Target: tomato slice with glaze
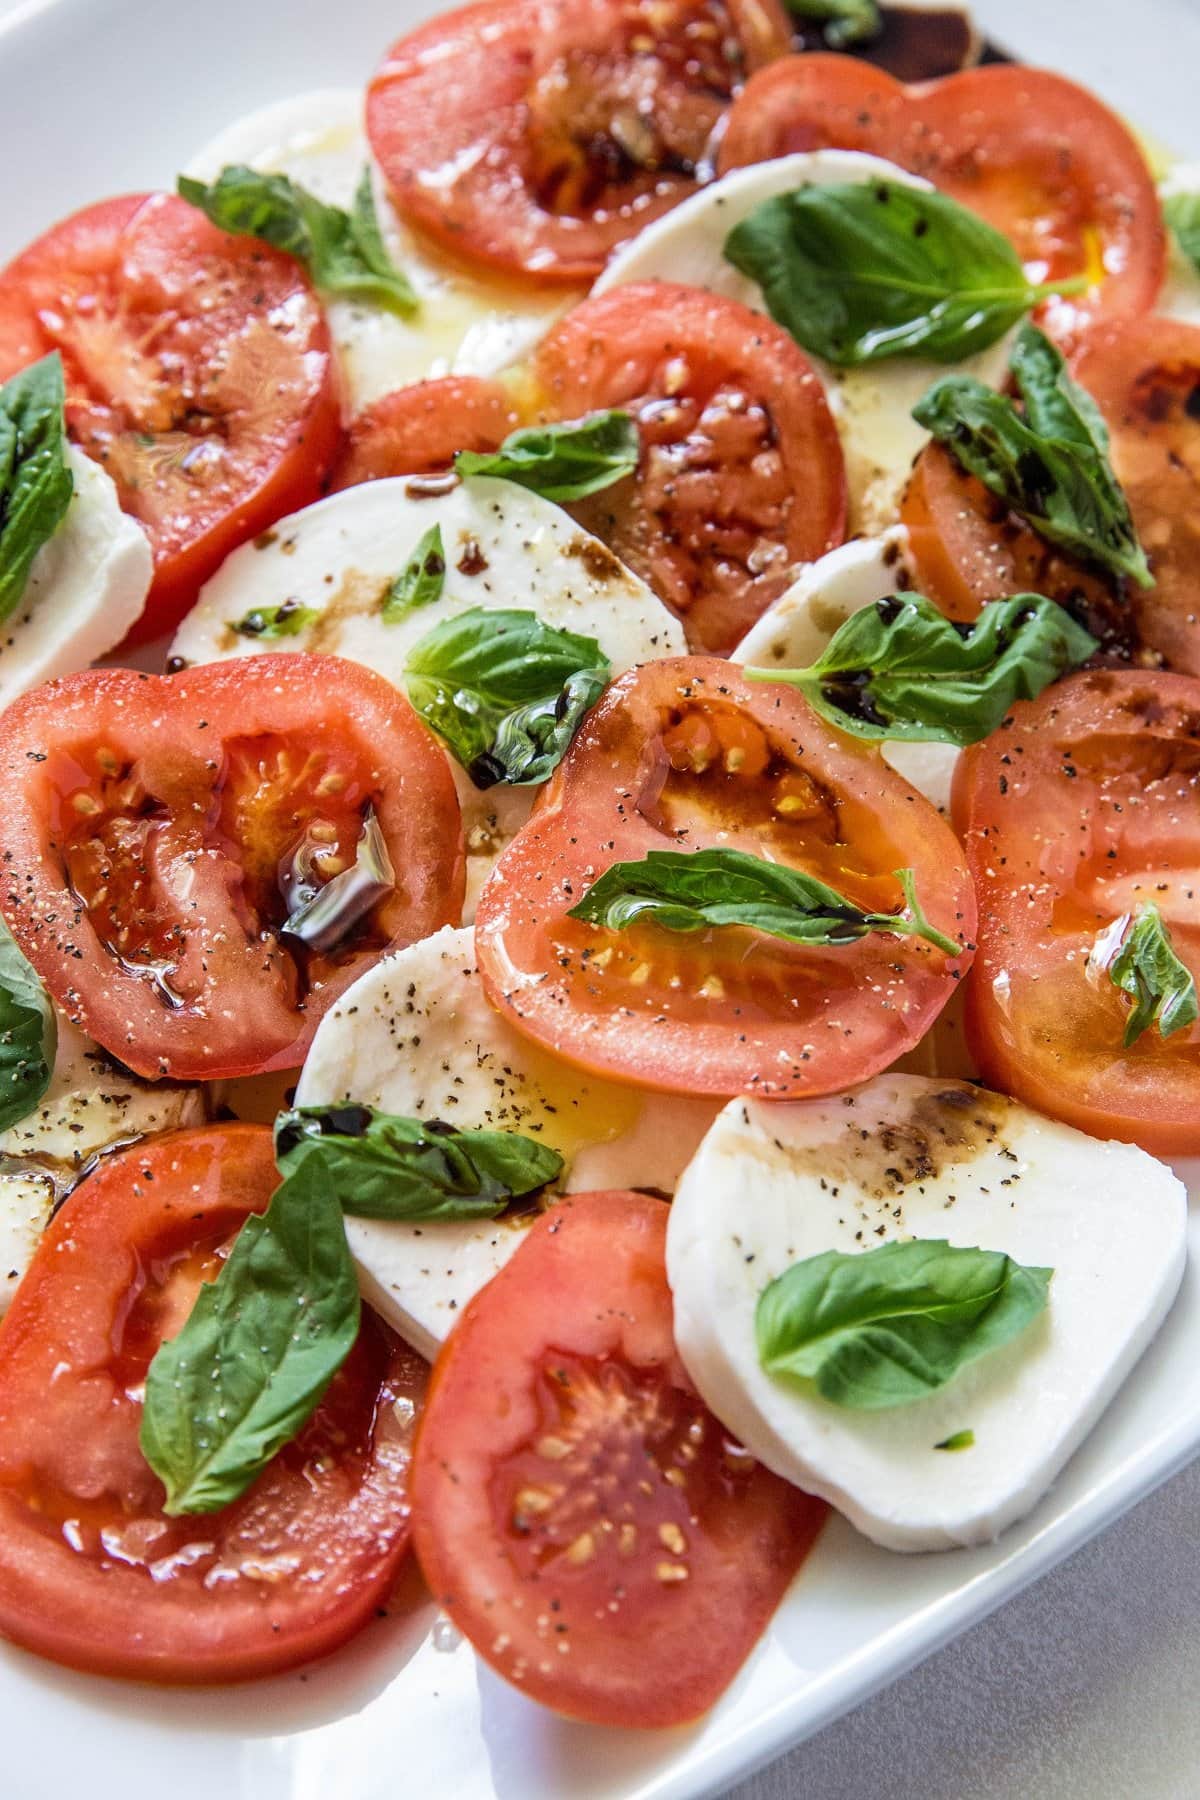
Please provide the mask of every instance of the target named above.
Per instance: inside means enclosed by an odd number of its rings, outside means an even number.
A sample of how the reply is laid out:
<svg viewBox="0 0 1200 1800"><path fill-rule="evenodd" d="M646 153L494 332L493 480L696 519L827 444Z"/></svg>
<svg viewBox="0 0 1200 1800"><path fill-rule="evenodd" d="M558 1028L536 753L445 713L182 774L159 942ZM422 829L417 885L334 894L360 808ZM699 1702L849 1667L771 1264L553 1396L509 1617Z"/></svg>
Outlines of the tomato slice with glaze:
<svg viewBox="0 0 1200 1800"><path fill-rule="evenodd" d="M334 365L322 309L295 260L256 240L222 234L196 209L171 194L129 196L92 206L53 227L0 272L0 381L55 348L64 357L69 434L114 479L121 504L147 531L154 555L154 578L145 613L131 640L151 638L177 625L201 585L235 545L314 499L340 438L340 417Z"/></svg>
<svg viewBox="0 0 1200 1800"><path fill-rule="evenodd" d="M1147 901L1158 906L1178 954L1200 979L1200 926L1194 901L1200 858L1200 680L1180 675L1106 670L1074 675L1031 702L1019 703L994 735L963 753L956 780L953 806L979 896L979 949L966 995L968 1039L979 1066L990 1084L1097 1137L1137 1142L1158 1155L1200 1151L1200 1027L1162 1038L1152 1025L1128 1049L1122 1044L1130 1003L1105 972L1118 944L1096 940Z"/></svg>
<svg viewBox="0 0 1200 1800"><path fill-rule="evenodd" d="M240 1500L212 1515L172 1518L163 1513L164 1489L139 1450L142 1383L159 1342L179 1331L202 1281L213 1279L246 1217L264 1210L278 1179L268 1129L237 1125L163 1136L111 1156L80 1186L51 1223L0 1327L0 1633L40 1655L93 1672L165 1683L225 1682L272 1674L331 1651L364 1625L387 1594L409 1542L409 1448L427 1368L366 1309L357 1343L303 1432L279 1453Z"/></svg>
<svg viewBox="0 0 1200 1800"><path fill-rule="evenodd" d="M959 845L934 808L868 747L825 725L792 689L745 682L739 668L713 659L685 658L651 663L616 681L586 720L530 821L504 853L479 902L475 934L479 970L491 1002L525 1033L576 1065L652 1088L675 1092L784 1098L836 1092L885 1068L914 1044L945 1005L970 959L975 922L974 895ZM738 926L685 935L646 922L618 932L567 916L606 867L660 850L687 850L732 848L809 871L865 909L898 911L904 900L894 870L913 868L917 895L933 924L965 946L956 960L925 942L875 933L836 947L800 946Z"/></svg>
<svg viewBox="0 0 1200 1800"><path fill-rule="evenodd" d="M748 1656L817 1534L826 1508L758 1465L727 1433L699 1399L677 1357L664 1263L667 1205L629 1191L573 1196L538 1219L504 1269L472 1300L438 1359L418 1435L413 1469L414 1547L432 1593L483 1658L523 1692L576 1719L630 1726L668 1726L692 1720L713 1705Z"/></svg>
<svg viewBox="0 0 1200 1800"><path fill-rule="evenodd" d="M388 394L356 416L348 428L344 449L337 461L329 484L332 492L373 479L447 470L460 450L491 453L520 422L509 392L502 383L472 376L451 376L415 383Z"/></svg>
<svg viewBox="0 0 1200 1800"><path fill-rule="evenodd" d="M631 411L638 423L642 450L637 474L570 508L581 524L608 543L683 620L690 648L727 654L794 576L796 564L815 559L844 540L847 489L839 438L818 377L799 346L781 328L731 299L675 284L648 281L619 287L572 310L548 336L535 359L534 374L546 411L560 420L616 406Z"/></svg>
<svg viewBox="0 0 1200 1800"><path fill-rule="evenodd" d="M721 171L799 151L837 147L874 153L916 173L987 219L1013 242L1032 281L1058 280L1084 273L1092 284L1083 297L1052 299L1043 310L1047 325L1058 337L1069 336L1088 318L1136 315L1153 306L1165 271L1165 238L1159 201L1145 158L1127 126L1095 96L1062 76L1018 65L990 65L907 87L856 58L818 54L786 59L755 75L729 113L720 152Z"/></svg>
<svg viewBox="0 0 1200 1800"><path fill-rule="evenodd" d="M297 1067L326 1007L379 956L459 920L465 860L454 782L444 753L392 685L360 665L332 657L282 655L209 664L168 678L101 669L63 678L22 697L0 719L0 769L7 799L0 905L23 950L72 1020L140 1075L188 1080ZM393 885L362 906L344 905L344 929L308 942L282 929L301 900L353 867L368 812L374 812L391 860Z"/></svg>
<svg viewBox="0 0 1200 1800"><path fill-rule="evenodd" d="M709 158L712 135L747 73L789 50L791 29L777 0L484 0L432 20L393 44L368 89L366 129L400 212L461 257L548 283L588 281L597 275L612 250L694 190Z"/></svg>

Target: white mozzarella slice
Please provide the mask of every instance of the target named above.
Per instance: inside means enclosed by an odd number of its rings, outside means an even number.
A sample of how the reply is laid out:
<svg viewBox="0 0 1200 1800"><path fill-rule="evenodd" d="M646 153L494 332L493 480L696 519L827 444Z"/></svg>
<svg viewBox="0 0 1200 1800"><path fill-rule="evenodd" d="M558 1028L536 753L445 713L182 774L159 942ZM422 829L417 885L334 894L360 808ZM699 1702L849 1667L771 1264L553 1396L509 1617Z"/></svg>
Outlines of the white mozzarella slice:
<svg viewBox="0 0 1200 1800"><path fill-rule="evenodd" d="M669 1192L718 1111L718 1102L641 1092L577 1070L526 1040L489 1006L477 975L472 932L447 928L372 967L339 999L318 1028L297 1089L297 1105L355 1100L398 1115L445 1120L459 1127L520 1131L552 1146L566 1159L559 1185L565 1193L634 1186ZM462 1308L517 1247L528 1219L518 1215L489 1222L410 1225L346 1217L347 1231L367 1299L423 1354L433 1356Z"/></svg>
<svg viewBox="0 0 1200 1800"><path fill-rule="evenodd" d="M682 628L653 593L599 541L582 530L562 509L514 483L483 478L423 484L396 477L351 487L279 522L273 531L233 552L204 589L173 642L172 653L194 663L273 651L310 650L336 654L364 664L402 687L404 664L414 645L439 623L472 607L534 610L546 624L597 639L617 675L638 663L686 652ZM494 859L529 816L536 788L496 786L480 792L454 763L468 845L467 920ZM439 525L448 565L439 600L390 625L381 619L382 596L410 559L423 533ZM301 634L270 641L240 636L231 626L253 608L270 609L294 599L318 615Z"/></svg>
<svg viewBox="0 0 1200 1800"><path fill-rule="evenodd" d="M358 411L391 390L417 381L450 373L486 375L497 373L528 353L550 325L580 295L484 277L457 266L429 240L417 236L402 223L388 199L381 176L372 163L363 125L363 98L358 89L326 89L270 105L234 123L199 152L185 173L211 183L225 166L240 163L267 172L285 174L327 202L349 210L364 167L372 167L377 211L388 249L411 283L421 303L415 315L404 319L360 301L331 298L326 308L351 411Z"/></svg>
<svg viewBox="0 0 1200 1800"><path fill-rule="evenodd" d="M1098 1141L968 1084L888 1073L849 1095L805 1103L730 1102L681 1180L669 1221L667 1261L679 1351L702 1396L728 1430L774 1471L829 1500L875 1542L901 1551L932 1550L989 1541L1033 1507L1087 1434L1159 1328L1177 1292L1185 1261L1186 1191L1172 1171L1133 1146ZM755 1308L762 1289L795 1262L831 1250L851 1253L908 1238L948 1239L954 1245L1006 1252L1023 1265L1054 1268L1048 1309L1015 1340L967 1365L945 1388L915 1403L875 1412L854 1411L822 1400L809 1385L766 1375L756 1356ZM951 1453L936 1446L965 1430L975 1434L972 1447Z"/></svg>
<svg viewBox="0 0 1200 1800"><path fill-rule="evenodd" d="M860 152L824 150L795 154L734 171L690 197L619 250L596 283L597 293L634 281L657 279L685 283L728 296L762 312L765 308L759 286L724 260L723 247L729 232L766 200L801 187L874 182L883 179L927 190L931 184L882 159ZM850 497L850 529L873 532L893 523L915 457L929 436L911 417L911 409L946 367L921 358L898 358L860 368L837 370L815 358L841 433ZM1007 369L1008 337L957 366L994 386Z"/></svg>
<svg viewBox="0 0 1200 1800"><path fill-rule="evenodd" d="M1168 232L1168 260L1166 276L1156 309L1159 314L1179 319L1190 324L1200 324L1200 274L1184 252L1172 233ZM1178 195L1194 195L1200 192L1200 163L1192 162L1175 165L1160 183L1159 192L1163 199Z"/></svg>
<svg viewBox="0 0 1200 1800"><path fill-rule="evenodd" d="M75 485L64 520L33 561L27 586L18 607L0 627L0 710L24 692L53 677L82 669L117 645L141 613L152 576L152 556L148 540L138 524L121 511L113 481L99 465L72 445L66 452Z"/></svg>
<svg viewBox="0 0 1200 1800"><path fill-rule="evenodd" d="M58 1013L58 1046L51 1081L37 1107L0 1136L0 1315L5 1311L57 1200L66 1194L98 1155L154 1133L202 1123L205 1114L200 1089L147 1083L114 1067L104 1053Z"/></svg>

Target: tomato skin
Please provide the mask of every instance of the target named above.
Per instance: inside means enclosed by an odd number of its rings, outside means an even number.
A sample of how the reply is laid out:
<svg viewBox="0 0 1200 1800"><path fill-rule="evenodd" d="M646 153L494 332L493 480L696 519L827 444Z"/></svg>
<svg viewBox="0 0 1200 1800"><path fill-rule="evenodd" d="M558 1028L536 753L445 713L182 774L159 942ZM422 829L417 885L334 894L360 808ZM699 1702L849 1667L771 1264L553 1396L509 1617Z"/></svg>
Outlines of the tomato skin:
<svg viewBox="0 0 1200 1800"><path fill-rule="evenodd" d="M0 381L56 347L63 353L70 436L114 478L122 507L144 526L154 552L154 579L144 613L128 641L143 642L176 626L202 584L234 546L319 496L324 473L341 439L336 371L323 312L297 262L261 243L221 233L197 210L172 194L126 196L87 208L55 226L16 257L0 275Z"/></svg>
<svg viewBox="0 0 1200 1800"><path fill-rule="evenodd" d="M627 407L639 421L642 450L635 481L602 491L572 509L582 524L604 539L683 619L691 649L726 655L791 581L796 564L814 560L844 540L847 494L840 440L819 379L798 344L780 327L729 298L670 283L644 282L624 285L574 307L544 341L535 360L534 375L550 416L568 419L611 407Z"/></svg>
<svg viewBox="0 0 1200 1800"><path fill-rule="evenodd" d="M368 89L366 119L371 145L402 215L459 256L548 285L591 281L613 249L694 190L709 138L745 73L789 49L790 28L776 0L542 0L482 0L429 21L391 46Z"/></svg>
<svg viewBox="0 0 1200 1800"><path fill-rule="evenodd" d="M171 1520L162 1513L164 1491L137 1446L142 1404L134 1390L162 1334L177 1331L195 1286L177 1295L169 1271L190 1245L227 1242L250 1213L263 1211L278 1180L268 1129L235 1125L165 1135L106 1159L53 1219L0 1327L0 1634L41 1655L90 1672L164 1683L230 1682L273 1674L331 1651L364 1626L390 1587L409 1541L408 1442L391 1402L421 1399L424 1366L367 1312L357 1345L303 1434L273 1461L241 1500L215 1514Z"/></svg>
<svg viewBox="0 0 1200 1800"><path fill-rule="evenodd" d="M0 766L9 802L0 905L25 953L72 1019L130 1067L147 1077L212 1078L298 1066L326 1007L384 951L413 941L461 917L465 859L456 794L445 754L392 685L365 668L338 658L299 654L220 661L165 678L108 668L68 676L22 697L0 718ZM397 884L341 947L318 953L281 940L279 929L288 913L279 879L305 845L345 865L353 862L366 806L373 806L389 848Z"/></svg>
<svg viewBox="0 0 1200 1800"><path fill-rule="evenodd" d="M458 451L492 452L520 422L508 392L502 383L471 376L450 376L416 383L389 393L357 415L348 428L345 445L329 479L332 492L369 480L449 469Z"/></svg>
<svg viewBox="0 0 1200 1800"><path fill-rule="evenodd" d="M1041 309L1045 323L1059 338L1070 338L1089 318L1135 316L1153 306L1165 272L1166 242L1157 192L1140 148L1122 121L1089 92L1059 75L1018 65L990 65L907 87L880 70L849 57L816 54L787 59L755 74L731 110L720 150L720 172L798 151L837 147L870 152L899 164L982 215L1012 240L1033 281L1054 280L1100 268L1102 276L1083 297L1053 299Z"/></svg>
<svg viewBox="0 0 1200 1800"><path fill-rule="evenodd" d="M954 834L931 806L867 747L823 724L794 690L744 681L740 668L713 659L683 658L649 664L614 683L587 719L529 822L503 854L480 899L476 919L477 962L488 998L517 1028L570 1062L617 1079L668 1092L784 1098L838 1092L889 1065L923 1035L969 964L975 923L974 893ZM931 921L965 946L953 963L928 944L873 933L848 946L802 947L733 928L687 936L648 925L612 932L566 916L606 867L660 849L703 849L720 845L805 868L871 910L896 910L904 903L893 871L912 866L918 895Z"/></svg>
<svg viewBox="0 0 1200 1800"><path fill-rule="evenodd" d="M989 1084L1097 1137L1136 1142L1158 1156L1200 1151L1200 1031L1195 1027L1162 1040L1153 1026L1128 1050L1122 1044L1129 1003L1100 971L1087 972L1087 955L1099 933L1145 900L1158 903L1178 954L1200 978L1200 934L1193 901L1195 870L1200 864L1200 680L1181 675L1105 670L1072 675L1032 702L1019 703L997 733L963 753L956 776L952 808L977 888L980 915L978 957L966 990L967 1035L973 1055Z"/></svg>
<svg viewBox="0 0 1200 1800"><path fill-rule="evenodd" d="M826 1510L733 1447L695 1393L675 1351L664 1261L667 1206L648 1195L605 1191L566 1199L534 1223L513 1259L471 1302L438 1359L418 1435L413 1468L414 1548L435 1597L485 1660L521 1690L572 1718L622 1726L663 1727L694 1720L717 1700L754 1646L819 1530Z"/></svg>

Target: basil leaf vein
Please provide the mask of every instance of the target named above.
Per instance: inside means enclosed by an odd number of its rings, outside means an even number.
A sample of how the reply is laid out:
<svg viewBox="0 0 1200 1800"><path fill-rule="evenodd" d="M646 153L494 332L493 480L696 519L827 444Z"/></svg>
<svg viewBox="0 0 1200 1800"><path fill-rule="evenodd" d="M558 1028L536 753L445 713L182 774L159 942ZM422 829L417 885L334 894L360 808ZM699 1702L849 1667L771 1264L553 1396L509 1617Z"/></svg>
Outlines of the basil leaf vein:
<svg viewBox="0 0 1200 1800"><path fill-rule="evenodd" d="M1175 951L1169 930L1156 904L1146 903L1128 920L1117 952L1107 964L1107 973L1114 986L1134 1001L1124 1030L1124 1047L1131 1047L1152 1025L1157 1027L1161 1039L1192 1026L1199 1013L1194 976Z"/></svg>
<svg viewBox="0 0 1200 1800"><path fill-rule="evenodd" d="M34 558L63 523L74 489L74 477L66 459L65 390L61 355L56 351L21 371L0 388L0 622L10 617L24 596Z"/></svg>
<svg viewBox="0 0 1200 1800"><path fill-rule="evenodd" d="M446 575L446 559L440 524L433 524L421 537L402 571L393 581L384 600L382 614L384 624L396 623L414 611L436 602L442 596Z"/></svg>
<svg viewBox="0 0 1200 1800"><path fill-rule="evenodd" d="M0 919L0 1131L5 1131L22 1119L37 1105L50 1085L57 1047L57 1023L54 1009L43 986L6 926Z"/></svg>
<svg viewBox="0 0 1200 1800"><path fill-rule="evenodd" d="M598 412L578 421L520 429L510 434L495 452L459 451L453 467L462 476L481 475L509 479L555 502L574 501L604 489L637 470L640 440L635 420L624 410Z"/></svg>

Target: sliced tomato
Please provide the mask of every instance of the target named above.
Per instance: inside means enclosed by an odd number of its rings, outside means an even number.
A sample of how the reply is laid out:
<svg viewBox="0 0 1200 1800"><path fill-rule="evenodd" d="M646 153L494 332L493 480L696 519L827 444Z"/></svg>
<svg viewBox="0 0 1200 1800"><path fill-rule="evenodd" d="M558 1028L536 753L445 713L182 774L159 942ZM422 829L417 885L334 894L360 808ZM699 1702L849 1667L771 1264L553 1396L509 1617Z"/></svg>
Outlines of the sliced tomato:
<svg viewBox="0 0 1200 1800"><path fill-rule="evenodd" d="M597 275L612 250L695 189L716 127L748 72L787 52L791 32L778 0L484 0L432 20L392 45L368 90L366 128L400 212L461 257L551 283L586 281Z"/></svg>
<svg viewBox="0 0 1200 1800"><path fill-rule="evenodd" d="M573 507L579 521L607 542L682 617L691 648L727 654L792 579L797 563L815 559L842 541L845 532L846 484L839 438L818 377L792 337L770 321L728 298L669 283L647 282L619 287L572 310L543 342L533 369L547 411L560 420L611 407L627 408L638 421L642 450L637 475Z"/></svg>
<svg viewBox="0 0 1200 1800"><path fill-rule="evenodd" d="M966 992L968 1041L987 1080L999 1088L1098 1137L1138 1142L1159 1155L1200 1151L1200 1028L1162 1038L1153 1026L1125 1049L1123 1039L1130 1003L1091 955L1099 935L1146 902L1157 904L1180 956L1200 979L1200 926L1194 901L1200 860L1200 681L1182 675L1106 670L1075 675L1032 702L1018 704L995 735L964 753L956 783L953 808L979 894L979 956Z"/></svg>
<svg viewBox="0 0 1200 1800"><path fill-rule="evenodd" d="M1049 301L1044 317L1057 336L1069 336L1088 318L1136 315L1153 306L1165 269L1165 238L1157 193L1143 154L1128 128L1095 96L1062 76L1017 65L991 65L907 87L880 70L846 56L810 55L787 59L757 74L730 111L720 153L721 171L795 152L831 147L873 152L922 177L987 219L1013 242L1032 281L1056 280L1083 274L1092 282L1084 297Z"/></svg>
<svg viewBox="0 0 1200 1800"><path fill-rule="evenodd" d="M320 306L295 260L253 239L225 235L182 199L163 194L129 196L90 207L55 226L0 272L0 381L56 347L62 353L67 381L67 416L71 437L113 477L122 507L144 526L154 552L154 582L134 641L154 637L177 624L203 582L235 545L317 497L340 435L339 404L329 338Z"/></svg>
<svg viewBox="0 0 1200 1800"><path fill-rule="evenodd" d="M360 665L331 657L288 655L229 660L168 677L99 669L64 678L22 697L0 719L0 771L7 798L1 907L26 954L71 1019L144 1077L218 1077L298 1066L325 1009L383 952L414 941L461 917L465 856L453 779L445 755L392 685ZM311 947L283 931L302 881L319 887L352 864L369 809L380 822L396 884L327 948Z"/></svg>
<svg viewBox="0 0 1200 1800"><path fill-rule="evenodd" d="M746 1659L816 1536L826 1508L762 1468L727 1434L696 1394L676 1354L664 1261L667 1205L635 1192L604 1192L572 1197L537 1220L508 1264L472 1301L439 1357L418 1436L413 1470L414 1546L432 1593L486 1661L526 1693L573 1718L630 1726L668 1726L692 1720L713 1705Z"/></svg>
<svg viewBox="0 0 1200 1800"><path fill-rule="evenodd" d="M213 1279L246 1217L264 1210L277 1181L270 1132L262 1127L230 1126L162 1136L104 1160L51 1222L0 1330L0 1634L61 1663L108 1675L175 1683L224 1682L271 1674L331 1651L365 1624L391 1585L409 1538L408 1478L413 1421L424 1390L425 1365L366 1310L357 1344L302 1433L277 1456L240 1500L212 1515L170 1518L163 1513L164 1489L139 1450L142 1384L159 1342L179 1331L202 1281Z"/></svg>
<svg viewBox="0 0 1200 1800"><path fill-rule="evenodd" d="M480 972L490 1000L526 1034L577 1065L659 1090L722 1095L749 1092L765 1098L836 1092L885 1068L919 1039L948 999L969 960L975 921L974 895L958 843L934 808L886 765L876 750L827 727L792 689L745 682L739 668L712 659L686 658L651 663L617 681L588 717L529 823L504 853L479 902L475 938ZM896 911L904 905L895 870L913 868L917 894L933 924L965 946L956 960L923 941L874 933L837 947L800 946L738 926L682 935L647 922L617 932L567 916L606 867L660 850L686 851L728 847L807 870L865 909Z"/></svg>
<svg viewBox="0 0 1200 1800"><path fill-rule="evenodd" d="M329 486L334 491L374 479L448 469L460 449L480 453L493 451L520 422L508 391L500 382L469 376L452 376L415 383L390 393L359 414L349 426L344 449L335 465Z"/></svg>

